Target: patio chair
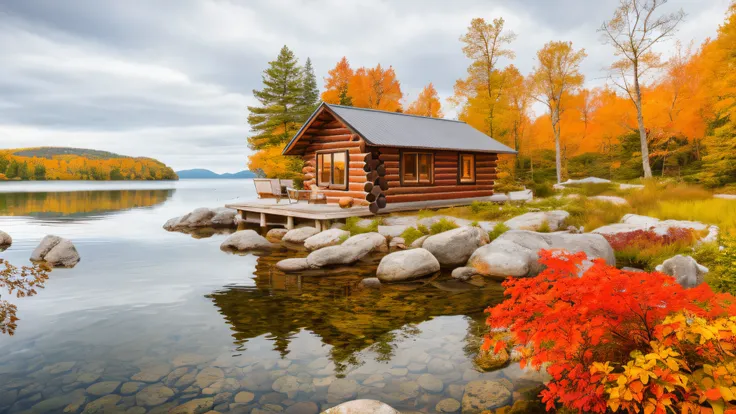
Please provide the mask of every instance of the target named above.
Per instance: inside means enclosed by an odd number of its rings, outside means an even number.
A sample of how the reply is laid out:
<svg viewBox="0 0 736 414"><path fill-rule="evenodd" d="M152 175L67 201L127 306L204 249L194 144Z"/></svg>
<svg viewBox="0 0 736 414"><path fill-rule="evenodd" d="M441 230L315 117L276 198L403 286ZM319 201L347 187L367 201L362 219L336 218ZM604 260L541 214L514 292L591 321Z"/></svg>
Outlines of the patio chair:
<svg viewBox="0 0 736 414"><path fill-rule="evenodd" d="M308 204L326 199L325 195L319 192L316 186L312 186L310 190L299 190L289 187L288 186L286 190L289 203L298 203L299 200L306 199Z"/></svg>
<svg viewBox="0 0 736 414"><path fill-rule="evenodd" d="M282 197L282 193L280 184L278 179L253 179L257 194L259 198L276 198L278 203Z"/></svg>

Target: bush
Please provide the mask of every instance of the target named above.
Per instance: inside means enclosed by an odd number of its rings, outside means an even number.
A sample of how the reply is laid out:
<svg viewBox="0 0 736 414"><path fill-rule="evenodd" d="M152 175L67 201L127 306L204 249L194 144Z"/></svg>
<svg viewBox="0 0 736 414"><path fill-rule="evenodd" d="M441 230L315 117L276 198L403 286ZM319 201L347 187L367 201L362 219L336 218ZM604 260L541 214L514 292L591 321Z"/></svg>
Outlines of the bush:
<svg viewBox="0 0 736 414"><path fill-rule="evenodd" d="M460 227L453 221L449 220L444 217L430 226L429 233L433 235L445 232Z"/></svg>
<svg viewBox="0 0 736 414"><path fill-rule="evenodd" d="M511 229L503 223L499 223L497 224L496 224L491 232L489 232L489 238L491 242L507 231Z"/></svg>
<svg viewBox="0 0 736 414"><path fill-rule="evenodd" d="M710 267L709 278L709 282L721 291L736 294L736 236L722 232L719 243L724 249L718 249L713 263Z"/></svg>
<svg viewBox="0 0 736 414"><path fill-rule="evenodd" d="M359 224L357 223L363 219L359 217L350 217L346 219L346 223L342 230L348 231L352 235L361 234L371 232L376 232L378 228L382 221L383 220L379 218L372 220L371 224L365 227L357 225Z"/></svg>
<svg viewBox="0 0 736 414"><path fill-rule="evenodd" d="M552 184L549 182L541 182L543 183L534 184L532 189L535 197L544 198L550 197L550 196L554 195L554 190Z"/></svg>
<svg viewBox="0 0 736 414"><path fill-rule="evenodd" d="M548 221L546 220L544 220L540 225L537 230L537 232L542 233L549 233L552 231Z"/></svg>
<svg viewBox="0 0 736 414"><path fill-rule="evenodd" d="M540 394L549 411L560 407L578 412L604 413L608 410L651 413L680 412L701 412L710 408L717 412L735 408L728 401L736 391L733 374L736 368L732 350L736 348L736 318L728 316L736 312L736 298L728 294L716 294L705 284L690 289L682 288L672 277L659 273L628 272L607 266L602 259L593 259L593 264L579 276L586 253L573 254L542 250L539 259L546 269L533 278L511 278L504 282L506 301L486 310L490 314L486 321L490 331L481 347L483 351L519 353L522 367L529 365L539 370L543 365L552 378ZM508 330L509 340L497 340L497 330Z"/></svg>
<svg viewBox="0 0 736 414"><path fill-rule="evenodd" d="M661 235L649 230L639 230L611 235L604 235L615 252L618 265L641 268L645 270L651 270L665 260L678 254L688 253L698 238L697 234L690 229L678 228L669 228L667 234Z"/></svg>
<svg viewBox="0 0 736 414"><path fill-rule="evenodd" d="M408 227L400 236L405 240L405 245L410 245L416 240L425 235L429 234L429 232L425 226L419 225L420 229L412 227ZM422 229L426 231L424 233Z"/></svg>

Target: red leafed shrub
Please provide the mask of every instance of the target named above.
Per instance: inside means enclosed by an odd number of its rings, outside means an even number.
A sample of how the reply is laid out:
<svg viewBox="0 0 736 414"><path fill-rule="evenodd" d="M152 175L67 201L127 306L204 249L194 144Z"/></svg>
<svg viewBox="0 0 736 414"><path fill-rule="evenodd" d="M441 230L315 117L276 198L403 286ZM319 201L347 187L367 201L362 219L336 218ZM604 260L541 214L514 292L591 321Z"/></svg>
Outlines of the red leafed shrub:
<svg viewBox="0 0 736 414"><path fill-rule="evenodd" d="M522 356L520 363L539 369L544 365L552 378L541 396L550 411L558 404L582 412L605 413L610 399L605 383L605 376L612 373L593 369L593 364L610 361L619 369L631 358L632 353L639 352L646 355L652 352L652 343L657 340L658 327L668 316L676 312L685 312L696 317L710 318L736 314L736 298L727 294L716 294L705 284L688 290L676 283L672 277L659 273L629 272L610 267L599 259L578 278L578 272L586 254L542 250L539 261L547 268L537 276L530 278L509 278L504 283L507 300L485 311L489 313L487 324L491 331L508 330L512 339L509 343L486 336L483 346L483 351L508 352L515 348Z"/></svg>
<svg viewBox="0 0 736 414"><path fill-rule="evenodd" d="M615 251L623 250L628 248L647 247L654 245L663 246L674 244L692 245L697 239L697 235L692 229L684 228L677 228L673 227L668 229L667 233L663 235L658 234L651 230L637 230L629 232L605 235L604 236Z"/></svg>

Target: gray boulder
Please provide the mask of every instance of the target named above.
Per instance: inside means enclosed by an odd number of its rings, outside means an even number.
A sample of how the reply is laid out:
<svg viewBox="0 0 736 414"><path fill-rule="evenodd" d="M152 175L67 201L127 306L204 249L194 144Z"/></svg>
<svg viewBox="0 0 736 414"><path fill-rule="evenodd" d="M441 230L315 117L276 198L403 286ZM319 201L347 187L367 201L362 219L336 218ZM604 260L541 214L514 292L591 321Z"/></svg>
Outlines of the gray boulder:
<svg viewBox="0 0 736 414"><path fill-rule="evenodd" d="M289 230L288 230L284 228L273 228L268 231L266 235L267 239L276 241L280 241Z"/></svg>
<svg viewBox="0 0 736 414"><path fill-rule="evenodd" d="M435 215L437 216L426 217L418 220L417 223L419 225L423 225L429 229L432 225L444 219L448 221L454 222L457 226L467 226L472 223L470 220L458 218L450 216L444 215Z"/></svg>
<svg viewBox="0 0 736 414"><path fill-rule="evenodd" d="M706 267L698 264L696 260L689 256L678 255L666 260L655 268L656 271L664 273L674 277L678 283L684 287L689 288L697 286L704 282L704 275L710 270Z"/></svg>
<svg viewBox="0 0 736 414"><path fill-rule="evenodd" d="M475 250L489 242L488 234L478 227L468 226L466 227L461 227L438 234L430 236L423 242L422 247L430 252L439 262L441 266L455 266L465 264Z"/></svg>
<svg viewBox="0 0 736 414"><path fill-rule="evenodd" d="M3 249L9 247L12 243L12 237L7 233L1 230L0 231L0 249L5 250Z"/></svg>
<svg viewBox="0 0 736 414"><path fill-rule="evenodd" d="M73 243L69 240L53 235L47 235L40 243L31 255L30 260L38 262L42 261L53 267L74 267L80 261L80 257Z"/></svg>
<svg viewBox="0 0 736 414"><path fill-rule="evenodd" d="M552 210L554 211L542 212L534 212L526 213L508 220L504 223L509 229L516 230L527 230L538 231L546 221L551 231L555 231L562 227L569 214L567 211L561 210Z"/></svg>
<svg viewBox="0 0 736 414"><path fill-rule="evenodd" d="M640 230L651 231L659 235L666 235L671 228L689 229L695 231L701 231L708 230L710 235L706 236L706 241L713 241L717 238L718 230L717 226L710 226L700 222L681 220L661 220L651 217L633 214L626 214L620 222L603 226L593 230L593 233L608 235L614 235L632 232Z"/></svg>
<svg viewBox="0 0 736 414"><path fill-rule="evenodd" d="M458 267L451 272L451 276L455 279L464 281L469 280L473 276L477 274L477 272L474 268L470 267Z"/></svg>
<svg viewBox="0 0 736 414"><path fill-rule="evenodd" d="M319 232L315 227L305 226L306 227L301 227L290 230L283 236L282 241L292 243L301 244L305 242L305 240Z"/></svg>
<svg viewBox="0 0 736 414"><path fill-rule="evenodd" d="M276 268L286 273L297 272L306 270L310 269L310 267L306 259L307 258L291 258L285 259L276 263Z"/></svg>
<svg viewBox="0 0 736 414"><path fill-rule="evenodd" d="M393 250L400 249L406 249L406 243L404 238L400 237L393 237L389 243L389 249Z"/></svg>
<svg viewBox="0 0 736 414"><path fill-rule="evenodd" d="M341 245L344 246L353 246L358 245L363 246L370 244L372 252L384 252L388 251L388 245L386 237L378 233L374 232L365 233L356 235L349 238Z"/></svg>
<svg viewBox="0 0 736 414"><path fill-rule="evenodd" d="M204 207L196 209L189 213L182 216L173 218L169 220L164 224L163 228L169 231L181 231L202 228L233 228L237 227L238 222L236 210L222 207L212 209Z"/></svg>
<svg viewBox="0 0 736 414"><path fill-rule="evenodd" d="M237 212L236 210L224 207L212 209L214 213L210 221L210 226L215 227L232 227L237 225Z"/></svg>
<svg viewBox="0 0 736 414"><path fill-rule="evenodd" d="M429 236L427 235L423 236L422 236L413 241L410 246L412 248L418 248L423 247L423 244Z"/></svg>
<svg viewBox="0 0 736 414"><path fill-rule="evenodd" d="M427 250L423 248L414 249L395 252L384 256L378 266L376 276L383 282L397 282L419 278L440 271L440 265L436 258Z"/></svg>
<svg viewBox="0 0 736 414"><path fill-rule="evenodd" d="M390 238L399 236L410 226L402 224L397 224L395 225L379 225L377 230L379 234L385 237Z"/></svg>
<svg viewBox="0 0 736 414"><path fill-rule="evenodd" d="M269 249L273 247L272 243L253 230L248 229L235 232L226 238L226 240L221 244L220 249L225 250L245 251L252 250L260 250Z"/></svg>
<svg viewBox="0 0 736 414"><path fill-rule="evenodd" d="M370 247L352 246L339 246L330 246L314 251L308 255L306 259L308 264L312 268L321 268L326 266L351 264L359 260L370 253Z"/></svg>
<svg viewBox="0 0 736 414"><path fill-rule="evenodd" d="M361 399L346 402L325 410L321 414L355 414L359 413L364 414L399 414L401 413L390 406L382 402L375 400Z"/></svg>
<svg viewBox="0 0 736 414"><path fill-rule="evenodd" d="M309 250L316 250L324 247L337 245L339 244L350 236L349 232L339 229L329 229L311 236L304 240L304 247Z"/></svg>
<svg viewBox="0 0 736 414"><path fill-rule="evenodd" d="M615 258L613 250L605 238L600 235L592 234L542 233L520 230L511 230L500 236L491 243L481 247L474 252L468 261L467 266L472 268L480 275L503 278L508 277L522 277L533 276L539 273L542 269L538 261L538 251L544 249L563 249L573 253L580 252L585 252L589 259L602 258L610 265L615 265Z"/></svg>

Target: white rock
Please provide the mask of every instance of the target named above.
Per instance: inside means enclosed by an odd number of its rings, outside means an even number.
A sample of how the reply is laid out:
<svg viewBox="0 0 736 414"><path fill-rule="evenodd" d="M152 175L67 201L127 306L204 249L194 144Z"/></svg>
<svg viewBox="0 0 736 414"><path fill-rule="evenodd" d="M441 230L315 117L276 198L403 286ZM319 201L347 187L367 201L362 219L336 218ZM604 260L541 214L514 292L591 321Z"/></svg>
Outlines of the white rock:
<svg viewBox="0 0 736 414"><path fill-rule="evenodd" d="M273 228L268 231L266 235L267 240L268 239L275 240L281 240L284 236L289 230L284 228Z"/></svg>
<svg viewBox="0 0 736 414"><path fill-rule="evenodd" d="M314 251L307 256L306 260L308 265L312 268L320 268L333 265L344 265L354 263L367 255L371 250L371 246L366 243L362 246L344 246L340 245L334 246L330 246Z"/></svg>
<svg viewBox="0 0 736 414"><path fill-rule="evenodd" d="M221 244L220 248L224 250L235 250L239 251L258 250L269 249L273 247L272 243L253 230L248 229L235 232L226 238L226 240Z"/></svg>
<svg viewBox="0 0 736 414"><path fill-rule="evenodd" d="M306 226L305 227L301 227L290 230L283 236L282 241L299 244L303 243L308 238L320 232L314 227Z"/></svg>
<svg viewBox="0 0 736 414"><path fill-rule="evenodd" d="M395 225L379 225L377 229L378 233L385 237L389 238L394 237L398 237L410 226L401 224Z"/></svg>
<svg viewBox="0 0 736 414"><path fill-rule="evenodd" d="M401 414L396 410L386 404L376 400L361 399L357 400L349 401L323 411L322 414L356 414L358 413L363 414Z"/></svg>
<svg viewBox="0 0 736 414"><path fill-rule="evenodd" d="M551 231L556 231L562 226L569 215L568 211L560 210L552 210L554 211L542 212L534 212L526 213L508 220L504 223L509 229L516 230L530 230L534 231L539 230L546 221Z"/></svg>
<svg viewBox="0 0 736 414"><path fill-rule="evenodd" d="M437 259L441 266L455 266L465 264L476 249L488 243L488 234L478 227L467 226L461 227L438 234L430 236L422 243L422 248L426 249Z"/></svg>
<svg viewBox="0 0 736 414"><path fill-rule="evenodd" d="M314 250L329 246L333 246L339 244L350 236L349 232L339 229L329 229L311 236L304 240L304 247L309 250Z"/></svg>
<svg viewBox="0 0 736 414"><path fill-rule="evenodd" d="M661 264L657 266L655 270L669 275L674 277L677 282L684 287L689 288L697 286L704 282L704 275L710 270L706 267L698 264L696 260L689 256L677 255L666 260Z"/></svg>
<svg viewBox="0 0 736 414"><path fill-rule="evenodd" d="M289 258L280 261L276 263L276 267L280 270L287 273L294 272L303 271L311 268L308 263L306 258Z"/></svg>
<svg viewBox="0 0 736 414"><path fill-rule="evenodd" d="M415 248L420 248L429 236L430 235L426 235L418 238L414 241L411 243L410 247Z"/></svg>
<svg viewBox="0 0 736 414"><path fill-rule="evenodd" d="M215 213L212 217L209 224L213 227L232 227L237 225L237 212L236 210L224 207L221 207L211 210Z"/></svg>
<svg viewBox="0 0 736 414"><path fill-rule="evenodd" d="M367 243L371 245L374 252L388 251L388 244L385 236L375 232L365 233L356 235L349 238L341 245L344 246L354 246L358 245L362 246Z"/></svg>
<svg viewBox="0 0 736 414"><path fill-rule="evenodd" d="M567 185L583 184L590 183L594 184L611 183L611 181L607 179L604 179L596 177L587 177L580 179L571 179L559 184L564 186Z"/></svg>
<svg viewBox="0 0 736 414"><path fill-rule="evenodd" d="M627 189L643 189L644 187L644 185L636 184L627 184L623 183L619 185L619 188L622 189L626 190Z"/></svg>
<svg viewBox="0 0 736 414"><path fill-rule="evenodd" d="M12 237L7 233L0 230L0 246L7 247L11 245L12 243Z"/></svg>
<svg viewBox="0 0 736 414"><path fill-rule="evenodd" d="M629 204L627 200L621 197L615 196L611 196L599 195L597 196L593 196L589 198L591 199L598 200L608 202L617 205L627 205Z"/></svg>
<svg viewBox="0 0 736 414"><path fill-rule="evenodd" d="M670 228L674 228L689 229L695 231L702 231L708 229L710 230L710 226L699 222L682 220L661 220L651 217L633 214L627 214L622 218L621 222L603 226L594 230L593 233L608 235L627 233L640 230L645 231L652 231L656 234L661 235L666 235Z"/></svg>
<svg viewBox="0 0 736 414"><path fill-rule="evenodd" d="M416 227L418 219L418 216L390 216L382 219L382 224L386 226L400 225L404 225L412 227Z"/></svg>
<svg viewBox="0 0 736 414"><path fill-rule="evenodd" d="M736 200L736 194L714 194L713 198L727 199L732 200Z"/></svg>
<svg viewBox="0 0 736 414"><path fill-rule="evenodd" d="M419 248L391 253L383 257L378 266L376 277L383 282L395 282L416 279L436 272L440 270L440 265L436 258L427 250L422 248Z"/></svg>

